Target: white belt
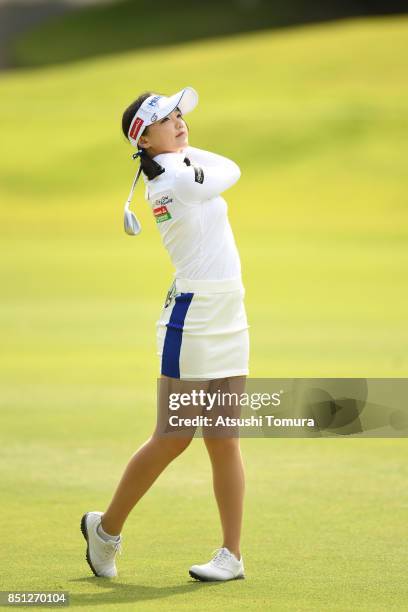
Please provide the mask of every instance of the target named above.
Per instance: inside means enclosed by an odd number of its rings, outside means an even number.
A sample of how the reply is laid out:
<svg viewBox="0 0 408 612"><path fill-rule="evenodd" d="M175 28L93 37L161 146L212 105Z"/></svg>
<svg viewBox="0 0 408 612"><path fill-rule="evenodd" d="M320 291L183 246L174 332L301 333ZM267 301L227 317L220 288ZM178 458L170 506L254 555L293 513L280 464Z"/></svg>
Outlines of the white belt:
<svg viewBox="0 0 408 612"><path fill-rule="evenodd" d="M176 293L181 292L199 292L222 293L229 292L241 289L242 290L244 289L241 277L236 278L213 280L207 280L187 279L175 278L175 287Z"/></svg>

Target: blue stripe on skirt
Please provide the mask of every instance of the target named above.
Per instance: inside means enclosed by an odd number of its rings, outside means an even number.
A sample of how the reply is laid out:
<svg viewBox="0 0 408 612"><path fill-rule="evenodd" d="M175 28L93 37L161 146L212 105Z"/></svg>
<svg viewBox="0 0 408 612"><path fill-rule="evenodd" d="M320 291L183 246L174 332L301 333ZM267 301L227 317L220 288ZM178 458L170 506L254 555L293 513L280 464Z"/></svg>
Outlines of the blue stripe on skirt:
<svg viewBox="0 0 408 612"><path fill-rule="evenodd" d="M184 323L187 312L193 297L194 293L182 293L176 296L173 308L169 321L166 325L167 329L163 348L161 374L175 378L180 378L180 355Z"/></svg>

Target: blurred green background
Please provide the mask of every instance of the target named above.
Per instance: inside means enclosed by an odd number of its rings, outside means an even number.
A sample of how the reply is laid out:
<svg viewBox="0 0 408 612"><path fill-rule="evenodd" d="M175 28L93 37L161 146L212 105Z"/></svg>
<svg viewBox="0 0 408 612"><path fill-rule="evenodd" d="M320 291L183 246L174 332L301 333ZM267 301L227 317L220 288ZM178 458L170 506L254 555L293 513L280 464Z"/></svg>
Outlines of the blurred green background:
<svg viewBox="0 0 408 612"><path fill-rule="evenodd" d="M220 536L209 463L199 439L164 473L135 509L126 527L125 555L119 559L120 579L111 582L89 576L79 529L80 516L86 511L105 508L127 459L150 434L155 421L156 357L155 324L173 272L144 199L144 189L139 182L134 202L144 231L135 239L123 231L123 207L135 170L131 148L119 131L122 111L143 90L172 93L189 84L200 92L199 107L187 117L192 145L234 158L243 171L240 181L224 195L241 257L251 338L250 376L255 377L406 377L408 334L407 79L408 17L377 16L230 35L98 55L39 68L41 53L53 53L52 23L14 42L29 66L0 74L2 289L1 328L2 501L7 519L1 526L5 561L1 589L69 589L73 605L94 609L218 608L296 610L405 610L407 602L406 570L407 448L406 440L242 440L247 472L247 500L242 549L249 579L222 585L191 584L186 571L192 563L207 561ZM53 25L68 35L80 11Z"/></svg>
<svg viewBox="0 0 408 612"><path fill-rule="evenodd" d="M25 21L44 21L41 27L29 28L25 35L14 38L8 46L7 53L9 62L15 67L30 67L69 62L74 60L145 48L155 49L177 43L214 38L219 36L289 27L295 25L328 21L349 17L408 13L406 0L315 0L311 3L307 0L220 0L175 0L170 3L166 0L155 0L154 4L146 0L34 0L0 0L0 17L2 3L7 6L2 19L15 27L21 23L22 5Z"/></svg>

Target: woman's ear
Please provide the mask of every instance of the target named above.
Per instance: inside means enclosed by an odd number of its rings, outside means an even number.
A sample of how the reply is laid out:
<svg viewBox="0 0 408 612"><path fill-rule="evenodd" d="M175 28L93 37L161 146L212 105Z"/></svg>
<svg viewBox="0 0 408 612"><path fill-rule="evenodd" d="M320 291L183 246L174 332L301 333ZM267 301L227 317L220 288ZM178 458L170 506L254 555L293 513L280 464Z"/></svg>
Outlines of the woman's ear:
<svg viewBox="0 0 408 612"><path fill-rule="evenodd" d="M140 148L147 149L149 145L149 143L147 139L143 136L141 136L138 142L139 149Z"/></svg>

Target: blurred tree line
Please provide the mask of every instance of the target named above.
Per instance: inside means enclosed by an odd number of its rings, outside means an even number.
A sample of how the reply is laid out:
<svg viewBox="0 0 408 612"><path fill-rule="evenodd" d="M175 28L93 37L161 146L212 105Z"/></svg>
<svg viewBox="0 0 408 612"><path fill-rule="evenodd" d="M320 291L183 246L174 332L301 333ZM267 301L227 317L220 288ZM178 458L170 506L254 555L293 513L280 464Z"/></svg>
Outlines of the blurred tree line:
<svg viewBox="0 0 408 612"><path fill-rule="evenodd" d="M154 47L218 36L318 22L328 21L342 18L407 12L408 5L407 0L199 0L154 0L114 0L73 9L70 0L54 0L48 3L55 13L55 6L67 6L67 12L56 16L13 39L8 50L9 62L12 66L35 66L79 60L87 57L126 51L147 47ZM32 0L25 7L21 0L19 4L14 6L14 14L17 9L26 20Z"/></svg>

